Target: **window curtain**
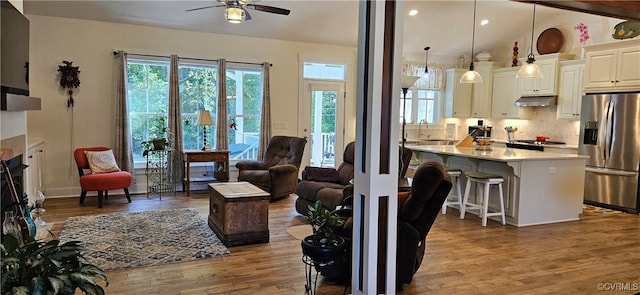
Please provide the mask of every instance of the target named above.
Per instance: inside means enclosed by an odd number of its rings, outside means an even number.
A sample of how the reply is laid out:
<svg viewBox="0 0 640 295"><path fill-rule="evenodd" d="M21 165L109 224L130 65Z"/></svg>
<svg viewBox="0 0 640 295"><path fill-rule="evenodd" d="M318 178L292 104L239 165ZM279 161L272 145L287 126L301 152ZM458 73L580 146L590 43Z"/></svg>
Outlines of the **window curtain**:
<svg viewBox="0 0 640 295"><path fill-rule="evenodd" d="M415 88L422 89L426 89L439 90L444 88L445 72L442 67L428 67L428 73L425 73L425 65L407 64L403 64L402 73L403 76L417 76L422 77L416 81Z"/></svg>
<svg viewBox="0 0 640 295"><path fill-rule="evenodd" d="M264 62L262 68L263 66L263 98L261 114L261 121L260 144L258 154L263 156L267 149L268 144L271 137L271 126L270 103L270 80L269 73L270 65L268 62Z"/></svg>
<svg viewBox="0 0 640 295"><path fill-rule="evenodd" d="M133 157L130 134L129 118L128 120L129 109L127 101L127 90L126 86L127 80L127 57L125 51L118 51L118 69L116 81L116 108L115 145L113 149L117 163L122 170L128 171L133 173L134 171ZM135 176L132 181L135 182Z"/></svg>
<svg viewBox="0 0 640 295"><path fill-rule="evenodd" d="M228 135L227 94L226 90L227 86L226 79L226 59L218 59L218 90L217 113L217 121L216 150L228 150L229 146L228 141Z"/></svg>
<svg viewBox="0 0 640 295"><path fill-rule="evenodd" d="M183 162L183 158L182 151L183 147L182 138L182 132L180 99L179 78L179 59L177 55L171 55L170 73L169 80L169 95L168 134L170 146L173 150L168 166L169 174L173 182L181 182L182 175L181 174Z"/></svg>

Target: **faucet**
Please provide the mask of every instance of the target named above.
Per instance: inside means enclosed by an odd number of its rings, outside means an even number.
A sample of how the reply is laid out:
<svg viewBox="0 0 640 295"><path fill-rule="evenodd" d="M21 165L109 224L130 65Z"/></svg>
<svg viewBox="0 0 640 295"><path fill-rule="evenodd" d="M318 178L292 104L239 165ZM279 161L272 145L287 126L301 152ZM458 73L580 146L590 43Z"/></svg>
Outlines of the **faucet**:
<svg viewBox="0 0 640 295"><path fill-rule="evenodd" d="M428 122L424 119L423 119L419 121L418 138L420 138L424 135L421 131L421 127L424 122L425 125L427 130L428 128Z"/></svg>

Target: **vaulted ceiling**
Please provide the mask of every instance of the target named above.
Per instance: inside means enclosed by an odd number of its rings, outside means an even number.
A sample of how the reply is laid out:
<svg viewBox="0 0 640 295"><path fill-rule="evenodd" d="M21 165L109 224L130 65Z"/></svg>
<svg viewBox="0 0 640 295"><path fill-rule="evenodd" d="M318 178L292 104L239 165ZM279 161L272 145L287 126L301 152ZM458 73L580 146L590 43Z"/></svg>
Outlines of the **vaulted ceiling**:
<svg viewBox="0 0 640 295"><path fill-rule="evenodd" d="M224 18L224 8L213 8L187 12L188 9L219 4L215 1L47 1L24 0L24 10L27 15L32 14L103 21L207 32L306 42L353 46L357 46L358 18L358 9L359 1L351 0L324 1L318 0L298 0L260 1L259 4L279 7L291 10L291 14L286 16L251 10L252 20L239 24L228 24ZM426 45L431 47L430 54L455 56L469 51L472 22L473 1L432 1L404 1L405 12L416 8L419 12L417 16L405 16L404 52L421 52ZM477 3L477 20L490 19L490 24L477 28L476 37L476 49L490 48L497 42L511 42L511 36L527 30L531 22L532 4L501 0L482 0ZM536 13L538 19L550 18L562 11L549 7L539 6ZM573 1L555 1L564 3Z"/></svg>

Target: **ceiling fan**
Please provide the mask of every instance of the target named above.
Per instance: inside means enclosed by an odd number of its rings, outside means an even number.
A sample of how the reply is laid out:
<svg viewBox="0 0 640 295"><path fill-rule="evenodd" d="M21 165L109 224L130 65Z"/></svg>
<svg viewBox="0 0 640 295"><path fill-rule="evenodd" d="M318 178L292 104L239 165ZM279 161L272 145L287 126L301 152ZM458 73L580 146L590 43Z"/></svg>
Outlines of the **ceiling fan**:
<svg viewBox="0 0 640 295"><path fill-rule="evenodd" d="M193 11L211 8L220 7L225 7L225 18L229 23L233 23L235 24L250 20L251 16L247 10L248 9L259 11L284 15L289 15L291 10L276 7L263 5L253 4L250 2L256 2L261 0L216 0L222 4L189 9L185 11Z"/></svg>

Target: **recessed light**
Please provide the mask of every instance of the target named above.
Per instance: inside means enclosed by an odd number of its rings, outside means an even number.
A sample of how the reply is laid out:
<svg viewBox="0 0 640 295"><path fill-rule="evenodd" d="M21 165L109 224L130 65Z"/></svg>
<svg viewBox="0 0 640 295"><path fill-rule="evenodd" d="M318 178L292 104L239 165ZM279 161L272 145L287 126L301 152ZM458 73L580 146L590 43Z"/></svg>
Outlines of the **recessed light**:
<svg viewBox="0 0 640 295"><path fill-rule="evenodd" d="M484 25L483 26L488 24L489 22L489 20L487 19L483 19L480 23L480 25Z"/></svg>
<svg viewBox="0 0 640 295"><path fill-rule="evenodd" d="M410 10L409 13L410 16L414 16L418 14L418 10L414 9L412 10Z"/></svg>

